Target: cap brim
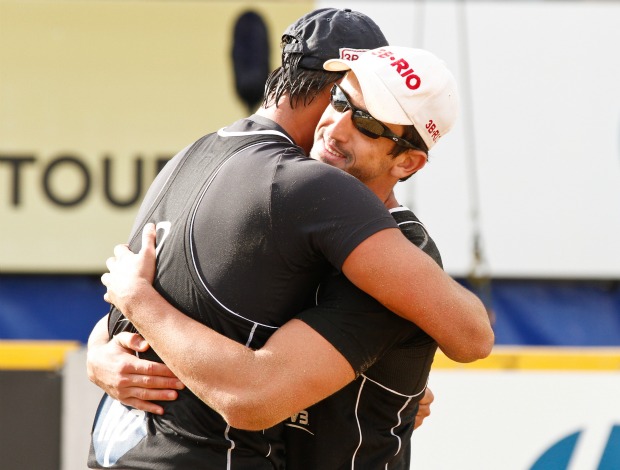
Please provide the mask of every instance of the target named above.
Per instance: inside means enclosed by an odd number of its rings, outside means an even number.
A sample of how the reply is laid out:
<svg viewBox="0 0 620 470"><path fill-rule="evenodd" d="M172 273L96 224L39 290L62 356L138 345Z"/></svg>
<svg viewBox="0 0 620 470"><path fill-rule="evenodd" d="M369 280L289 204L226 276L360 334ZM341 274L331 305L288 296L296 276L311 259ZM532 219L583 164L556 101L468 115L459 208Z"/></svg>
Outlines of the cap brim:
<svg viewBox="0 0 620 470"><path fill-rule="evenodd" d="M349 64L353 61L351 61L340 59L330 59L323 64L323 68L328 71L332 71L334 72L350 70L351 68Z"/></svg>

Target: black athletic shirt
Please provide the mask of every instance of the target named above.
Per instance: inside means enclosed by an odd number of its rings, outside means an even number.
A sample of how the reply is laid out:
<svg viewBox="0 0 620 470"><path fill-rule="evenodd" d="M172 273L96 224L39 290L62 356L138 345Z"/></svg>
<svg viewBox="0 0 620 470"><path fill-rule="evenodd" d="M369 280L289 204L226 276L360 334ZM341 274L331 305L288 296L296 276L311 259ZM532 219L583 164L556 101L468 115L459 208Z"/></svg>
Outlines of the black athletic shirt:
<svg viewBox="0 0 620 470"><path fill-rule="evenodd" d="M411 438L418 403L424 392L437 345L435 341L415 325L395 315L371 297L354 286L340 273L335 272L320 285L316 306L297 316L316 330L338 349L361 375L348 386L317 404L292 416L285 424L287 470L409 469ZM407 209L399 208L392 211L393 216L408 239L428 253L441 267L442 263L437 247L415 215Z"/></svg>
<svg viewBox="0 0 620 470"><path fill-rule="evenodd" d="M278 125L258 116L253 116L200 139L175 157L158 176L145 197L132 232L130 247L135 251L140 247L142 226L149 221L158 226L158 268L154 286L173 305L191 317L236 341L253 348L260 348L276 329L306 307L320 280L334 268L339 269L350 252L367 237L386 228L395 228L396 224L379 199L360 182L342 171L307 158ZM104 395L95 419L89 462L91 468L112 468L157 470L206 469L279 469L284 467L283 424L257 433L230 428L223 419L188 390L184 388L176 401L162 403L166 414L158 416L131 409ZM109 332L134 331L133 326L115 308L110 311ZM161 360L150 350L140 356L152 360Z"/></svg>

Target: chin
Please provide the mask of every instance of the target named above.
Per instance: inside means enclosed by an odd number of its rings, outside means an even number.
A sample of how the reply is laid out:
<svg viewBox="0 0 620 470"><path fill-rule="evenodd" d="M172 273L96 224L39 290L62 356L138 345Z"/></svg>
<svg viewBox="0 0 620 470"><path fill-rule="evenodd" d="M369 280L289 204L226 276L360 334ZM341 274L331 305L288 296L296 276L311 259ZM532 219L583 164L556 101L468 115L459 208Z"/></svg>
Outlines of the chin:
<svg viewBox="0 0 620 470"><path fill-rule="evenodd" d="M335 159L332 157L321 157L318 159L322 162L334 167L338 168L342 170L345 170L345 162L341 159Z"/></svg>

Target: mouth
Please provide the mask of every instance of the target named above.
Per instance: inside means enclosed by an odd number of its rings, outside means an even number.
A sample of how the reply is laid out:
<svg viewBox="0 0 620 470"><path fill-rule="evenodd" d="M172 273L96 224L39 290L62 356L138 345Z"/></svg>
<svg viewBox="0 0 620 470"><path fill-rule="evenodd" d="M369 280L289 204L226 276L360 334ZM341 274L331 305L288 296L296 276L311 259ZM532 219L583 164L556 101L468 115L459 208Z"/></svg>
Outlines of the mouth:
<svg viewBox="0 0 620 470"><path fill-rule="evenodd" d="M330 164L334 166L343 166L347 161L347 156L339 151L337 148L330 144L330 139L324 137L322 141L322 148L319 153L319 159L325 163Z"/></svg>

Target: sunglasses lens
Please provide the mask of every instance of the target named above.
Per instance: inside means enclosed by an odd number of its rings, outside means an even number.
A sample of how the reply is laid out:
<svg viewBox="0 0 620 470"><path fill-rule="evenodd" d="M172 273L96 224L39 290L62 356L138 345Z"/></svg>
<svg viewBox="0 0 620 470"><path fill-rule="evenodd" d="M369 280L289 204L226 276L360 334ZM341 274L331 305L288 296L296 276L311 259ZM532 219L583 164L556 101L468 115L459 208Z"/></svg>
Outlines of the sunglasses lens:
<svg viewBox="0 0 620 470"><path fill-rule="evenodd" d="M354 123L357 129L361 132L367 136L371 138L376 139L382 136L385 130L383 126L371 116L366 116L362 115L358 110L352 117Z"/></svg>
<svg viewBox="0 0 620 470"><path fill-rule="evenodd" d="M354 125L361 133L373 139L381 137L386 137L393 140L399 138L395 136L379 121L366 112L351 105L346 94L335 83L331 90L330 101L332 106L337 112L342 113L349 109L353 110L351 118Z"/></svg>
<svg viewBox="0 0 620 470"><path fill-rule="evenodd" d="M348 107L346 101L341 101L334 99L333 98L331 103L334 108L337 112L341 113L345 112Z"/></svg>
<svg viewBox="0 0 620 470"><path fill-rule="evenodd" d="M334 86L331 91L331 98L330 100L332 105L336 111L341 113L345 111L349 106L348 100L340 88L335 85Z"/></svg>

